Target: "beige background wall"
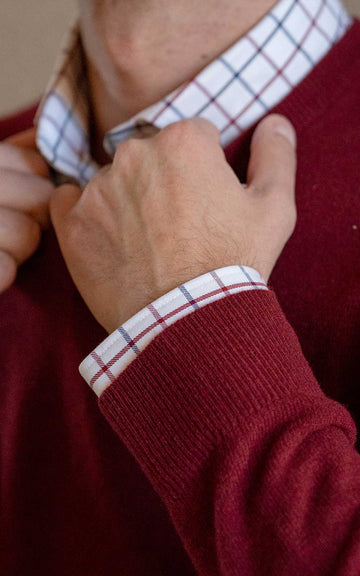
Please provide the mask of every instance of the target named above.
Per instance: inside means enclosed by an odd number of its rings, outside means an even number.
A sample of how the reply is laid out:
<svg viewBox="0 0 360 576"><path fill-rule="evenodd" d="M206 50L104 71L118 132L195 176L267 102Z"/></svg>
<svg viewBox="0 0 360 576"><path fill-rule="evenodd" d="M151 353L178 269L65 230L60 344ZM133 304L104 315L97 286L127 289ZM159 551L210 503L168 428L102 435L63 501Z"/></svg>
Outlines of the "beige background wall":
<svg viewBox="0 0 360 576"><path fill-rule="evenodd" d="M17 108L36 101L47 83L64 33L72 19L75 12L76 0L0 0L0 116Z"/></svg>
<svg viewBox="0 0 360 576"><path fill-rule="evenodd" d="M46 85L62 38L75 12L76 0L0 0L0 116L36 100ZM352 11L360 16L360 0L344 0Z"/></svg>

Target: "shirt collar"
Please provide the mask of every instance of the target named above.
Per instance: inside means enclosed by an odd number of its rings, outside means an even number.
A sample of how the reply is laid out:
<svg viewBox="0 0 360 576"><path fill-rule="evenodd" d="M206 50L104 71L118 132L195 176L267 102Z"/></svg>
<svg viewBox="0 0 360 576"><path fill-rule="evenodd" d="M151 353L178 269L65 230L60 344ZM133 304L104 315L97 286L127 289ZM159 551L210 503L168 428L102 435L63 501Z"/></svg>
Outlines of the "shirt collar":
<svg viewBox="0 0 360 576"><path fill-rule="evenodd" d="M107 133L104 140L104 148L112 157L121 142L137 135L144 125L151 125L160 129L176 121L196 116L206 118L213 122L220 131L222 146L227 145L274 107L300 83L343 36L353 21L339 0L280 0L272 10L249 32L204 69L195 77L158 102ZM81 185L85 185L99 168L91 156L89 142L89 103L87 79L78 25L76 23L70 31L54 74L42 100L37 116L37 144L42 153L57 172L75 178Z"/></svg>

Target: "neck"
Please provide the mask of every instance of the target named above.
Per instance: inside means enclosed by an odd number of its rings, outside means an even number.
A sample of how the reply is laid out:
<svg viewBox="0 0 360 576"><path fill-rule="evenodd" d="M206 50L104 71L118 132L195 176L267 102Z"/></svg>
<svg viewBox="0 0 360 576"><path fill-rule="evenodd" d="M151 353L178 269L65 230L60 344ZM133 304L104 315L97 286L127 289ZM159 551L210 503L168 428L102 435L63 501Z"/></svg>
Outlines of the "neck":
<svg viewBox="0 0 360 576"><path fill-rule="evenodd" d="M197 74L258 22L276 2L272 0L209 0L197 3L192 0L87 0L81 0L80 27L88 69L93 121L92 147L96 160L102 164L109 161L102 150L103 137L107 131L158 101Z"/></svg>

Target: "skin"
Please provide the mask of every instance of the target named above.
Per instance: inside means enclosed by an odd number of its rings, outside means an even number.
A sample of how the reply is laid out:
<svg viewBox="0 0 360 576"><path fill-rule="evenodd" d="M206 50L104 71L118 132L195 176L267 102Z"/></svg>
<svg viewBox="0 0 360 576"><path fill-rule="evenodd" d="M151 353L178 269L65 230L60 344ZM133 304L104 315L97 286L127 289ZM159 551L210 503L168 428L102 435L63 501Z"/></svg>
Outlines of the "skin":
<svg viewBox="0 0 360 576"><path fill-rule="evenodd" d="M32 255L39 246L42 230L49 225L49 200L54 187L49 178L49 168L37 150L35 143L35 128L27 131L16 135L0 143L0 293L10 287L16 277L18 267Z"/></svg>
<svg viewBox="0 0 360 576"><path fill-rule="evenodd" d="M296 215L294 194L296 161L294 129L282 116L272 115L257 127L252 143L247 186L242 186L226 161L219 143L219 132L209 121L198 119L172 124L151 138L129 140L119 146L113 164L103 169L82 192L77 186L66 185L57 189L50 201L51 216L63 255L73 279L92 314L108 332L112 332L138 311L176 286L213 269L238 263L255 267L267 280L295 225Z"/></svg>
<svg viewBox="0 0 360 576"><path fill-rule="evenodd" d="M95 127L92 144L94 156L101 163L109 162L101 147L105 132L159 100L195 75L255 25L277 1L271 0L207 0L201 3L189 0L80 0L80 28L87 59Z"/></svg>
<svg viewBox="0 0 360 576"><path fill-rule="evenodd" d="M93 114L92 146L97 160L104 164L109 162L99 146L105 131L153 103L199 71L257 22L274 4L273 0L210 0L205 3L195 3L189 0L82 0L80 4L82 37L88 66ZM246 197L250 194L240 184L226 163L216 136L210 149L206 142L212 129L197 126L190 139L208 153L218 167L220 178L214 173L214 182L218 182L217 192L210 185L204 165L202 171L194 153L189 153L189 121L166 129L164 133L148 139L146 147L127 143L120 153L129 160L125 168L118 160L98 176L88 189L96 194L83 193L90 207L107 185L116 198L122 198L153 177L160 188L163 212L145 224L150 226L149 233L167 238L168 251L161 252L164 263L156 262L147 254L156 270L163 270L159 277L152 269L147 270L148 277L153 279L154 285L144 282L144 295L127 287L125 292L137 299L133 302L127 301L125 310L129 316L162 292L178 284L211 268L229 263L227 246L240 240L227 235L226 214L220 226L224 236L223 252L215 246L216 259L199 258L195 243L175 270L170 269L176 247L168 239L172 237L171 224L165 219L173 217L166 203L169 182L173 185L171 174L176 180L176 195L187 197L196 180L198 190L210 191L214 198L210 220L216 222L218 206L214 196L224 187L222 177L231 180L231 188ZM0 294L13 284L19 266L34 253L40 242L42 229L48 225L50 196L57 199L52 209L53 219L69 268L82 293L83 280L92 270L83 271L79 280L76 270L82 260L92 262L88 255L73 252L63 240L63 230L67 225L68 213L61 205L69 192L61 190L57 195L50 180L48 167L36 149L33 130L14 137L0 144ZM295 207L293 193L295 162L289 160L289 152L280 146L276 166L283 162L287 177L284 181L280 171L272 168L274 142L268 131L258 128L256 139L265 138L260 154L256 152L249 169L249 179L256 183L256 165L265 177L264 166L268 169L268 187L285 189L287 184L288 201L282 213L277 203L276 226L271 229L278 248L268 255L265 211L271 212L271 197L276 205L276 195L270 196L260 210L264 226L257 229L257 236L265 242L253 246L250 240L233 257L237 263L257 265L264 276L268 276L289 234L284 234L282 224L290 232L293 226ZM203 194L193 194L190 213L181 209L182 219L178 219L176 242L192 245L186 236L190 231L190 220L195 230L201 225ZM95 237L104 245L113 243L114 222L107 221L106 209L97 224ZM179 168L169 157L174 130L179 137L173 155L185 158L182 188L175 176ZM259 217L252 200L246 206L247 222L238 222L251 239L252 221ZM101 319L108 317L91 304L96 295L83 294L95 316L107 328L113 325L114 319ZM119 184L125 179L126 172L137 171L142 181L128 179L128 189L124 190ZM281 126L285 132L294 134L287 120L277 117L277 135ZM113 262L111 251L98 247L106 266ZM136 262L136 244L128 249L127 258ZM138 286L137 267L131 270L130 280ZM118 275L118 290L124 287L124 269ZM115 321L126 320L122 311L118 311ZM119 205L114 213L120 223L122 215ZM80 191L75 187L71 191L77 202ZM203 232L205 239L210 233L209 225ZM199 223L189 216L198 213ZM163 221L165 229L155 232ZM149 153L160 147L161 154ZM143 208L140 204L135 208L142 213ZM201 264L189 267L191 261ZM89 243L97 241L93 238L88 238ZM287 209L290 203L293 211Z"/></svg>

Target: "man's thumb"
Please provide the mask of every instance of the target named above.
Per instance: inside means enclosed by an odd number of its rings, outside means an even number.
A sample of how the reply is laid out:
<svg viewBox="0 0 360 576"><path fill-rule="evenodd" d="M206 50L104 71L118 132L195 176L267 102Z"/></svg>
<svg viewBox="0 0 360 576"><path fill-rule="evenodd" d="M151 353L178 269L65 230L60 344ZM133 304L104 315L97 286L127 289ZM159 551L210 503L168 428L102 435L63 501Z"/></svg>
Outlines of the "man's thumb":
<svg viewBox="0 0 360 576"><path fill-rule="evenodd" d="M58 187L53 193L50 200L50 215L57 237L62 236L63 231L68 220L70 214L74 208L81 196L82 192L78 186L71 184L65 184L65 185Z"/></svg>
<svg viewBox="0 0 360 576"><path fill-rule="evenodd" d="M248 186L252 186L255 192L258 191L265 195L276 191L280 194L289 195L294 199L296 172L296 135L295 130L292 125L285 117L273 114L265 118L256 128L251 144L251 154L248 172Z"/></svg>

